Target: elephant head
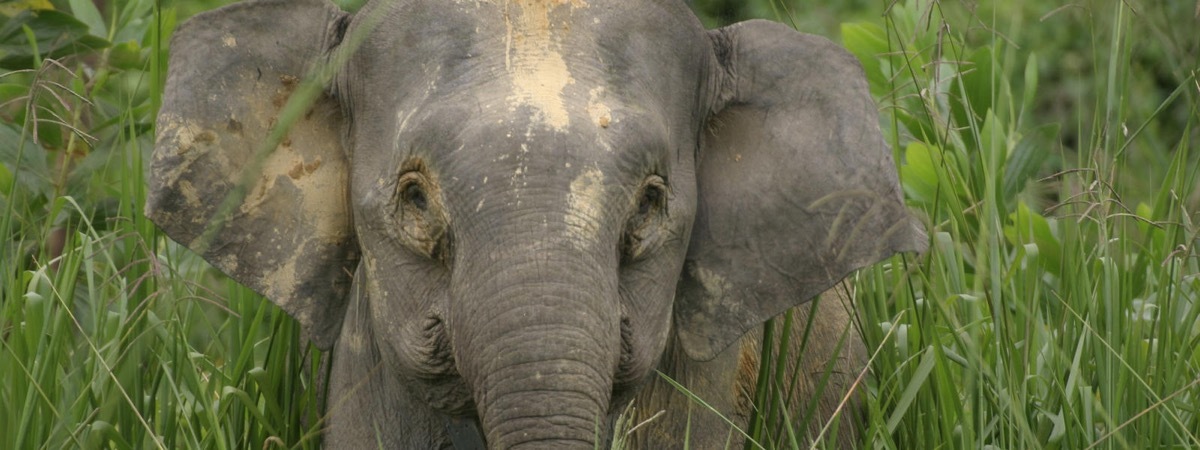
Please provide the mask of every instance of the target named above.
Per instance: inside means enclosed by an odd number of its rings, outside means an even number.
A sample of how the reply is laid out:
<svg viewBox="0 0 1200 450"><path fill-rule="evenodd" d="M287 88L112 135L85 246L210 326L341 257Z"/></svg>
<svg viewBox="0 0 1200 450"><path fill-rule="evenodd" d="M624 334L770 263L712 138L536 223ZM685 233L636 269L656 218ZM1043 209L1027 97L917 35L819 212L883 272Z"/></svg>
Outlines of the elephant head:
<svg viewBox="0 0 1200 450"><path fill-rule="evenodd" d="M653 372L668 341L676 338L691 359L709 359L763 321L811 298L855 270L900 251L921 250L927 240L904 208L890 151L882 138L865 80L854 58L826 40L758 20L706 32L681 1L528 0L374 1L352 16L323 1L254 0L196 16L176 32L153 160L147 214L170 236L297 318L317 346L335 349L330 405L353 389L367 399L333 412L328 444L343 444L355 438L427 447L447 442L435 418L478 420L489 447L593 446L607 419ZM303 115L280 117L293 93L317 93ZM434 417L426 431L414 430L414 417ZM321 91L304 91L306 80L326 80Z"/></svg>

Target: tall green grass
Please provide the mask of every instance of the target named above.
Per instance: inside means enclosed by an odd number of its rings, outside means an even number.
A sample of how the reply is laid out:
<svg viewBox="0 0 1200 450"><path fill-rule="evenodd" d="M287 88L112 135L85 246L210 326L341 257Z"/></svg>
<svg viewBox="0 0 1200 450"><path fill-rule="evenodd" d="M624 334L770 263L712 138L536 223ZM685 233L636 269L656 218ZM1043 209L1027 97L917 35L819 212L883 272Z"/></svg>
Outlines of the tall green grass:
<svg viewBox="0 0 1200 450"><path fill-rule="evenodd" d="M927 254L898 256L853 278L861 313L856 325L868 343L871 368L859 387L868 408L863 448L1200 448L1200 265L1197 260L1197 84L1196 39L1170 25L1176 6L1110 1L1058 8L1041 2L979 2L973 6L914 0L867 5L838 17L869 17L837 29L842 41L864 64L911 205L927 224L932 244ZM0 448L310 448L319 446L320 413L310 350L286 315L159 234L140 212L145 193L143 175L162 87L165 44L176 22L174 10L148 0L130 0L97 11L88 1L63 1L61 15L15 16L0 24L0 118L0 431ZM768 375L757 393L756 420L746 431L757 441L778 448L808 448L801 423L812 415L804 405L779 405L786 380ZM812 5L762 1L756 8L805 27ZM804 325L782 317L771 324L773 331Z"/></svg>
<svg viewBox="0 0 1200 450"><path fill-rule="evenodd" d="M1131 73L1135 33L1146 28L1128 2L1090 3L1084 14L1059 18L1052 23L1082 22L1077 30L1092 36L1094 84L1079 93L1076 103L1089 107L1078 123L1045 124L1039 106L1039 58L1036 49L1019 49L1007 38L1027 31L1000 9L965 11L938 2L914 1L892 4L884 22L848 24L841 29L846 45L862 59L884 112L908 198L926 217L933 245L925 256L896 258L858 275L863 334L877 353L871 364L869 446L877 448L1200 448L1200 276L1196 255L1196 153L1192 142L1196 117L1196 60L1176 62L1185 79L1149 111L1132 106L1135 101ZM1179 102L1189 111L1178 135L1154 137L1171 147L1145 148L1143 131ZM1162 167L1130 166L1132 149L1162 154ZM1152 191L1131 190L1126 181L1149 173L1155 177ZM1081 138L1075 149L1059 145L1060 128L1074 128ZM991 39L966 39L960 31L985 29Z"/></svg>
<svg viewBox="0 0 1200 450"><path fill-rule="evenodd" d="M153 123L161 97L165 43L174 24L173 14L148 1L110 3L110 11L97 11L92 2L72 1L66 14L27 12L5 20L4 28L17 30L5 44L24 44L27 54L5 59L0 89L5 121L0 124L0 255L0 448L226 448L317 447L319 418L313 372L301 370L309 351L292 320L252 292L222 277L196 256L165 240L141 213L145 192L144 163L153 143Z"/></svg>

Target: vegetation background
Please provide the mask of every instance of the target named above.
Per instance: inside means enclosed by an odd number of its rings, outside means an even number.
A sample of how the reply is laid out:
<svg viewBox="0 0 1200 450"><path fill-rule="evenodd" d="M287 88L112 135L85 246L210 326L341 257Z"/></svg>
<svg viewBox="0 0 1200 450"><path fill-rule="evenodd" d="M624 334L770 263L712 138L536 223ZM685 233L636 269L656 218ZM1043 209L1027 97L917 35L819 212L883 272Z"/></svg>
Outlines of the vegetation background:
<svg viewBox="0 0 1200 450"><path fill-rule="evenodd" d="M1064 3L1036 0L943 2L932 0L696 0L692 3L708 27L761 16L840 41L861 60L880 108L880 121L894 149L908 200L930 229L930 252L896 257L853 277L860 313L855 325L872 350L869 372L858 386L869 408L861 448L991 448L1104 449L1200 448L1200 186L1196 184L1200 47L1200 3L1189 0L1119 0ZM17 0L0 3L0 448L314 448L320 446L318 396L302 360L313 354L290 319L255 294L222 276L194 255L166 239L140 214L170 33L186 17L226 1ZM825 436L804 436L809 408L777 402L792 381L779 378L767 358L748 447L791 448L831 445ZM772 327L803 326L781 318Z"/></svg>

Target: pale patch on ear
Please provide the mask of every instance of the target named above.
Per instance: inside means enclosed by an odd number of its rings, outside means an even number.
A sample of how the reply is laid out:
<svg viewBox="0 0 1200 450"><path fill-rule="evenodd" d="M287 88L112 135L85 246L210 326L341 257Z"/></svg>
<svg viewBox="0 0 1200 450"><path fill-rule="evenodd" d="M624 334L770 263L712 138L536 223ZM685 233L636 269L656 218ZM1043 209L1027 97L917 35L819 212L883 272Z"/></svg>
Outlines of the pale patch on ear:
<svg viewBox="0 0 1200 450"><path fill-rule="evenodd" d="M179 184L179 190L188 206L193 208L197 208L201 206L200 194L194 185L188 180L182 180Z"/></svg>
<svg viewBox="0 0 1200 450"><path fill-rule="evenodd" d="M302 252L296 252L285 262L272 271L263 275L263 283L266 287L265 295L269 298L292 298L295 294L295 289L300 281L297 278L296 264L298 259L305 256ZM296 317L297 320L305 321L310 319L307 317ZM303 311L296 314L299 315L307 315L309 311Z"/></svg>
<svg viewBox="0 0 1200 450"><path fill-rule="evenodd" d="M153 157L157 160L163 160L169 157L179 157L183 158L180 163L159 171L158 176L170 185L177 185L183 182L188 182L188 186L192 188L192 195L186 196L187 206L195 208L200 206L198 198L191 198L198 195L194 191L194 187L186 177L194 162L201 157L224 156L212 151L208 147L215 147L220 145L220 136L212 131L207 130L191 121L185 120L175 115L164 113L158 119L158 133L156 147L173 149L174 155L156 152ZM229 161L223 157L219 162L223 165Z"/></svg>
<svg viewBox="0 0 1200 450"><path fill-rule="evenodd" d="M292 148L288 138L268 156L263 166L261 177L248 194L240 209L242 213L253 214L276 196L298 197L307 221L316 218L322 219L310 222L316 225L314 238L326 241L334 241L343 237L346 218L351 216L349 199L345 197L343 189L349 182L344 160L334 159L328 162L319 155L307 155ZM272 194L278 183L286 180L288 192Z"/></svg>
<svg viewBox="0 0 1200 450"><path fill-rule="evenodd" d="M730 333L739 337L745 330L733 329L726 320L731 317L736 317L747 313L746 301L750 300L744 291L740 291L734 280L730 280L719 272L706 267L697 261L687 261L684 268L688 281L681 285L679 293L692 301L698 300L706 306L704 310L692 308L692 303L677 304L676 315L689 326L677 328L677 336L686 349L691 348L706 349L699 355L688 354L695 359L706 361L712 359L730 343L714 338L713 334Z"/></svg>
<svg viewBox="0 0 1200 450"><path fill-rule="evenodd" d="M686 268L693 277L708 294L714 298L727 298L734 292L735 288L733 284L719 274L699 265L693 262L688 264Z"/></svg>
<svg viewBox="0 0 1200 450"><path fill-rule="evenodd" d="M563 100L564 90L574 81L560 50L561 37L552 36L552 31L569 32L564 28L553 29L550 18L551 11L560 7L573 8L587 7L586 1L578 0L517 0L505 3L504 14L506 30L505 67L512 80L513 92L509 99L511 107L528 106L536 110L535 119L551 129L563 131L570 125L570 117ZM517 8L511 8L510 3L515 3Z"/></svg>
<svg viewBox="0 0 1200 450"><path fill-rule="evenodd" d="M219 266L222 267L231 272L236 272L238 269L238 261L236 257L230 253L219 258Z"/></svg>
<svg viewBox="0 0 1200 450"><path fill-rule="evenodd" d="M571 230L572 234L575 238L573 242L583 250L587 243L592 242L596 239L599 229L596 219L601 216L601 205L603 190L603 173L595 168L590 168L579 175L572 181L567 199L569 208L564 217L565 222Z"/></svg>

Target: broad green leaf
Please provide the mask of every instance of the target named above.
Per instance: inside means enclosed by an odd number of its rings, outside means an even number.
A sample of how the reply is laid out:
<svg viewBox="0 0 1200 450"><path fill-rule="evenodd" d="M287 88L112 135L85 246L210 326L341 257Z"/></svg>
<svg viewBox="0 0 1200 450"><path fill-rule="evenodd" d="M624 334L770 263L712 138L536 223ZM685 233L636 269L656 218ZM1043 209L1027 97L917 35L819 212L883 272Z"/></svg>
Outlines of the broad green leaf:
<svg viewBox="0 0 1200 450"><path fill-rule="evenodd" d="M5 164L12 175L18 191L25 191L47 196L52 190L49 181L51 177L44 153L41 148L34 144L27 138L22 142L21 130L16 125L8 124L0 124L0 164Z"/></svg>
<svg viewBox="0 0 1200 450"><path fill-rule="evenodd" d="M901 167L901 172L904 190L909 198L924 203L932 203L937 195L938 181L935 152L927 145L918 141L914 141L907 146L904 157L906 164Z"/></svg>
<svg viewBox="0 0 1200 450"><path fill-rule="evenodd" d="M1057 142L1060 128L1058 124L1048 124L1037 128L1022 137L1008 157L1005 168L1003 184L1003 195L1006 200L1012 200L1024 189L1029 180L1036 176L1054 150L1045 146Z"/></svg>
<svg viewBox="0 0 1200 450"><path fill-rule="evenodd" d="M70 55L106 48L109 44L106 40L89 34L89 26L67 14L51 10L42 11L25 11L12 18L0 23L0 68L14 70L34 68L34 55L39 55L43 58L59 58ZM34 42L30 41L24 29L32 30Z"/></svg>
<svg viewBox="0 0 1200 450"><path fill-rule="evenodd" d="M888 45L885 32L878 24L862 22L842 24L841 29L843 44L861 63L874 96L879 97L886 93L889 83L882 69L880 57L888 52Z"/></svg>
<svg viewBox="0 0 1200 450"><path fill-rule="evenodd" d="M1136 215L1146 220L1147 221L1137 221L1136 224L1140 232L1145 233L1150 233L1150 223L1146 222L1154 220L1154 212L1150 205L1149 205L1144 202L1139 202L1135 209Z"/></svg>
<svg viewBox="0 0 1200 450"><path fill-rule="evenodd" d="M1062 245L1054 230L1055 224L1041 215L1034 212L1023 202L1018 202L1016 212L1009 215L1010 224L1004 228L1004 234L1009 243L1015 246L1034 244L1038 247L1038 258L1045 269L1055 275L1060 275L1062 267Z"/></svg>
<svg viewBox="0 0 1200 450"><path fill-rule="evenodd" d="M960 93L958 101L951 101L951 106L955 113L955 117L959 124L965 125L970 124L972 120L980 120L986 117L988 110L994 109L992 98L1000 93L994 92L996 79L993 72L992 59L992 50L990 46L977 49L968 56L966 61L959 64L958 68L962 85L956 83L953 87L953 91Z"/></svg>
<svg viewBox="0 0 1200 450"><path fill-rule="evenodd" d="M55 8L49 0L13 0L0 3L0 15L8 17L13 17L23 12L33 10L51 10Z"/></svg>
<svg viewBox="0 0 1200 450"><path fill-rule="evenodd" d="M983 199L985 207L991 203L999 214L1005 214L1008 210L1002 190L1004 164L1008 153L1009 144L1005 126L993 111L988 110L986 114L979 137L979 148L982 154L980 162L983 172L976 175L980 178L976 180L979 198ZM987 197L990 188L996 190L990 192L997 197Z"/></svg>
<svg viewBox="0 0 1200 450"><path fill-rule="evenodd" d="M1039 70L1037 54L1031 51L1027 60L1024 72L1024 83L1022 107L1023 112L1031 112L1035 102L1038 85Z"/></svg>
<svg viewBox="0 0 1200 450"><path fill-rule="evenodd" d="M145 45L149 45L150 40L145 36L153 27L155 17L153 7L156 2L155 0L130 0L122 4L112 38L113 42L123 42L133 40L139 40ZM173 24L176 8L163 8L158 19L160 24L169 19ZM173 27L164 27L164 30L169 30ZM163 35L169 36L169 33Z"/></svg>
<svg viewBox="0 0 1200 450"><path fill-rule="evenodd" d="M143 56L142 48L133 40L117 44L110 49L109 58L109 64L116 68L124 70L141 70L145 68L146 60Z"/></svg>
<svg viewBox="0 0 1200 450"><path fill-rule="evenodd" d="M69 0L69 4L74 17L87 25L89 33L95 36L107 36L107 33L103 18L100 12L96 7L92 0Z"/></svg>

